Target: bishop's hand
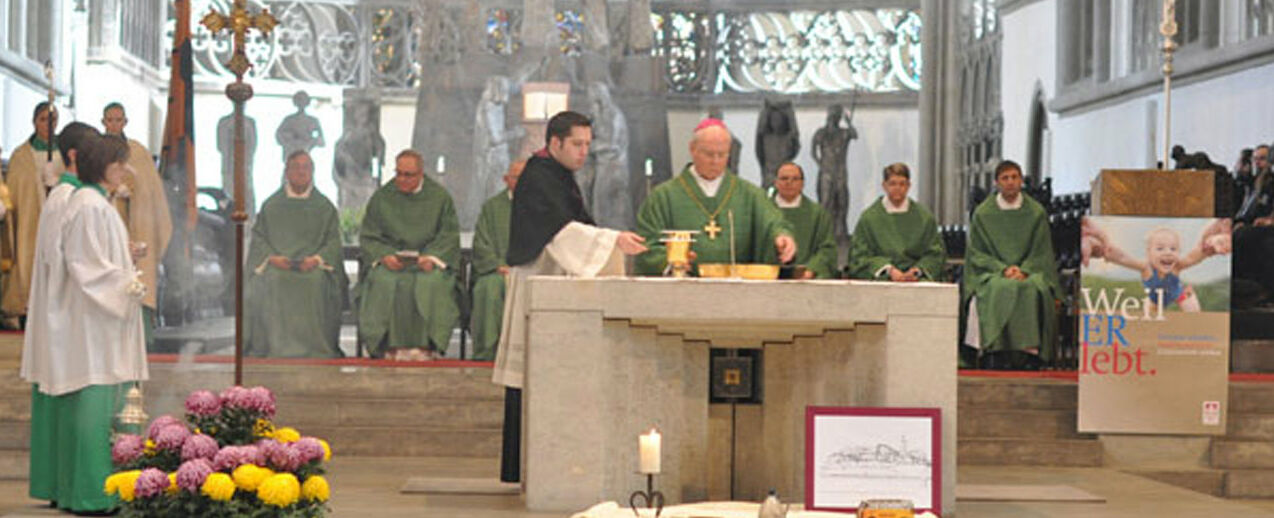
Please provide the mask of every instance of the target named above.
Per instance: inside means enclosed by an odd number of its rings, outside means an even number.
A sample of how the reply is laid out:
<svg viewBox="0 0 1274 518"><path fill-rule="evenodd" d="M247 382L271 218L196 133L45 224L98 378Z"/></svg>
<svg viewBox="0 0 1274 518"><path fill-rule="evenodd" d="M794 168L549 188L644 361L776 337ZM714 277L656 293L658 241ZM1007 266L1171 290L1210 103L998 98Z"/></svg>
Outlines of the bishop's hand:
<svg viewBox="0 0 1274 518"><path fill-rule="evenodd" d="M269 264L276 268L283 270L287 270L291 269L291 261L286 257L278 255L271 255L268 260Z"/></svg>
<svg viewBox="0 0 1274 518"><path fill-rule="evenodd" d="M637 255L645 252L649 249L644 245L645 239L633 232L629 231L620 232L616 240L616 244L625 255Z"/></svg>
<svg viewBox="0 0 1274 518"><path fill-rule="evenodd" d="M775 238L775 246L780 263L788 263L795 259L797 250L797 246L792 236L785 234L781 234Z"/></svg>
<svg viewBox="0 0 1274 518"><path fill-rule="evenodd" d="M401 271L404 266L401 260L394 254L390 254L383 257L381 261L382 264L391 271Z"/></svg>

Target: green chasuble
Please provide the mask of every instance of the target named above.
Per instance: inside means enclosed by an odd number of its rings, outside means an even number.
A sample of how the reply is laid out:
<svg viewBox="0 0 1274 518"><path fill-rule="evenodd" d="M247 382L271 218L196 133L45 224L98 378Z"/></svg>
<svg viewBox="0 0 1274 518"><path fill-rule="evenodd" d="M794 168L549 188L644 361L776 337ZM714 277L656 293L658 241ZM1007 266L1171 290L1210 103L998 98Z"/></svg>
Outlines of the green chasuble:
<svg viewBox="0 0 1274 518"><path fill-rule="evenodd" d="M474 279L472 295L471 328L474 342L473 359L484 361L494 360L496 347L501 329L505 291L505 277L496 270L505 264L505 258L508 248L512 202L508 190L503 190L484 203L475 229L473 245L473 273Z"/></svg>
<svg viewBox="0 0 1274 518"><path fill-rule="evenodd" d="M425 176L421 189L413 193L402 193L393 181L378 189L367 204L360 235L361 253L361 281L359 285L359 338L374 357L382 357L388 348L431 348L439 352L444 352L459 318L459 287L452 270L459 267L460 255L458 220L452 198L441 185ZM435 268L427 273L411 263L397 273L380 264L382 257L405 251L412 251L437 258L448 265L446 269Z"/></svg>
<svg viewBox="0 0 1274 518"><path fill-rule="evenodd" d="M661 275L666 266L666 247L660 242L662 230L698 230L692 249L697 255L697 263L730 263L731 232L734 236L735 258L736 263L778 263L774 243L779 234L793 235L792 229L779 210L760 188L726 171L715 197L705 197L688 166L682 173L656 187L643 203L638 216L638 234L645 238L649 250L636 258L636 272L641 275ZM711 216L718 232L714 239L707 231ZM733 213L733 229L730 222L729 213Z"/></svg>
<svg viewBox="0 0 1274 518"><path fill-rule="evenodd" d="M252 239L247 262L247 302L246 350L249 355L275 357L309 357L330 358L343 356L339 346L339 331L348 282L344 269L338 212L329 199L313 188L305 198L289 198L285 186L268 198L262 206L252 230ZM308 272L295 270L300 260L316 255L322 259L321 266ZM293 270L283 270L268 264L268 258L274 255L286 257L293 262Z"/></svg>
<svg viewBox="0 0 1274 518"><path fill-rule="evenodd" d="M966 305L971 297L976 296L981 346L984 351L1033 348L1038 346L1042 358L1051 358L1053 342L1057 326L1053 300L1061 296L1046 209L1028 196L1022 195L1023 203L1020 209L1002 210L993 195L975 209L969 229L962 299ZM1017 266L1028 276L1024 282L1003 278L1003 271L1010 266Z"/></svg>
<svg viewBox="0 0 1274 518"><path fill-rule="evenodd" d="M921 280L943 281L946 252L937 231L936 221L929 210L914 200L910 200L907 212L892 214L885 212L883 195L862 213L853 234L850 255L850 277L856 279L888 279L888 274L877 274L884 266L889 265L904 271L917 267L923 272Z"/></svg>
<svg viewBox="0 0 1274 518"><path fill-rule="evenodd" d="M797 248L796 264L804 265L820 279L834 278L836 276L837 246L832 232L833 224L830 214L822 207L802 194L800 205L795 208L780 208L780 210L793 229Z"/></svg>
<svg viewBox="0 0 1274 518"><path fill-rule="evenodd" d="M39 500L55 501L59 509L75 512L106 511L119 505L117 497L105 494L103 490L105 480L114 470L111 458L112 420L122 406L124 393L133 383L114 385L92 385L57 397L41 393L35 385L32 391L29 472L29 496ZM138 430L119 430L134 433Z"/></svg>

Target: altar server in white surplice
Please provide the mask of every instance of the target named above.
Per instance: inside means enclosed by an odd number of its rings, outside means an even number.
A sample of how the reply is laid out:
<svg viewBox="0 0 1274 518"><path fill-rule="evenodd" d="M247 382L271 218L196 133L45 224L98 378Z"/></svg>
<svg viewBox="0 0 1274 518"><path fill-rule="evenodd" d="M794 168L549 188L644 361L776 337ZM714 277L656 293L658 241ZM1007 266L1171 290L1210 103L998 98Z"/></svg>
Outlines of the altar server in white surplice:
<svg viewBox="0 0 1274 518"><path fill-rule="evenodd" d="M512 203L507 263L511 267L493 381L507 387L506 398L501 479L510 482L520 480L520 424L521 392L525 371L527 308L527 279L533 275L565 275L587 277L625 274L623 255L635 255L646 251L643 238L631 232L599 228L588 213L573 174L584 167L592 138L591 123L584 115L569 111L559 113L550 119L546 132L546 147L529 159L515 189Z"/></svg>

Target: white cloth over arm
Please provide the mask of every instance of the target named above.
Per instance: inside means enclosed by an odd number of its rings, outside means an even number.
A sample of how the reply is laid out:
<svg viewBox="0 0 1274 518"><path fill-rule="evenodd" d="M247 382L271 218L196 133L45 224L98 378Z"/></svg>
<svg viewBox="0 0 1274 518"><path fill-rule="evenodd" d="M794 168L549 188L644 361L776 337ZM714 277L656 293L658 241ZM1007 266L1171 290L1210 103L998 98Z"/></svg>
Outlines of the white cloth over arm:
<svg viewBox="0 0 1274 518"><path fill-rule="evenodd" d="M572 221L558 232L533 263L512 268L508 274L503 319L493 377L495 383L514 388L522 388L525 372L526 345L529 292L527 280L534 275L563 275L587 278L602 276L624 275L624 258L616 243L620 231L596 227Z"/></svg>
<svg viewBox="0 0 1274 518"><path fill-rule="evenodd" d="M141 293L135 289L139 281L129 253L127 230L114 207L98 192L90 188L81 188L72 196L65 215L66 226L63 245L67 280L59 296L66 308L68 319L76 324L68 328L65 341L53 344L49 353L53 363L48 379L41 382L40 391L52 395L64 394L92 385L105 385L148 379L148 373L141 315Z"/></svg>
<svg viewBox="0 0 1274 518"><path fill-rule="evenodd" d="M44 385L48 383L56 360L50 354L53 349L67 339L67 332L72 323L68 316L62 293L66 279L66 270L63 259L63 239L66 208L75 189L73 185L63 183L56 186L50 191L41 211L34 252L34 266L28 303L27 324L23 339L23 348L20 372L21 377L29 382Z"/></svg>

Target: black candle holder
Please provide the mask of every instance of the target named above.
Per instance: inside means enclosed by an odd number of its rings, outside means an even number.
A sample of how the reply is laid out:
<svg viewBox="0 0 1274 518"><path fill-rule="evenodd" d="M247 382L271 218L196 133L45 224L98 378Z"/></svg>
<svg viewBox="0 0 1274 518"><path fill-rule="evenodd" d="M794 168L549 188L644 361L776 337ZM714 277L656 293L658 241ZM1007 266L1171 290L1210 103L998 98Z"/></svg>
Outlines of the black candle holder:
<svg viewBox="0 0 1274 518"><path fill-rule="evenodd" d="M655 508L655 518L659 517L664 506L665 500L664 496L661 492L654 490L653 483L654 474L646 473L646 491L636 491L631 494L629 501L630 507L633 511L635 516L640 516L637 510L637 502L639 499L644 500L644 508Z"/></svg>

